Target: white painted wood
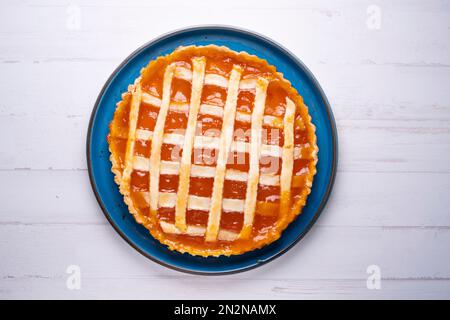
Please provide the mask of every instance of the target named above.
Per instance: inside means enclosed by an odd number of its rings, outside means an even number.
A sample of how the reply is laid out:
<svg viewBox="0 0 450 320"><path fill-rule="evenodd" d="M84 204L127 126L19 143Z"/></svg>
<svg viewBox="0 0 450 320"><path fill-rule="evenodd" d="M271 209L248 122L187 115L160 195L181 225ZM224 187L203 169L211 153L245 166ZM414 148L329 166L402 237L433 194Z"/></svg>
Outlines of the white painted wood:
<svg viewBox="0 0 450 320"><path fill-rule="evenodd" d="M240 292L240 297L257 293L258 288L264 287L267 280L267 289L278 286L280 295L276 290L271 289L274 297L288 296L295 298L303 292L295 292L304 280L360 280L352 285L358 287L358 291L364 291L367 265L378 264L381 268L383 277L388 280L399 281L416 281L420 280L437 281L449 278L448 258L441 253L446 250L450 235L449 228L372 228L356 227L338 228L317 226L289 253L281 257L277 261L248 272L224 277L220 281L223 285L222 296L230 291ZM2 261L2 277L7 280L17 279L21 281L28 279L33 282L41 281L42 286L51 284L57 292L63 291L67 277L65 273L67 266L75 264L80 266L82 271L83 287L89 288L91 281L105 294L109 291L114 291L110 286L109 279L120 279L125 280L140 279L142 283L138 290L142 290L155 280L160 284L167 295L172 291L181 291L179 297L186 298L204 291L199 297L205 297L209 288L217 293L217 283L202 276L187 276L174 271L168 270L149 261L133 250L107 225L63 225L43 226L1 225L1 234L8 240L0 243L0 248L6 256L14 255L15 259ZM388 296L395 294L396 286L383 288ZM151 294L147 292L147 297L156 298L160 293L158 289ZM176 289L179 282L184 283L182 291ZM126 297L133 297L131 290ZM254 288L251 283L260 283ZM295 284L289 284L292 278ZM100 285L101 278L105 282Z"/></svg>
<svg viewBox="0 0 450 320"><path fill-rule="evenodd" d="M178 299L241 298L292 299L315 298L450 298L450 131L450 4L440 1L321 1L227 1L217 13L213 2L172 0L163 2L133 1L73 1L71 5L53 0L23 1L4 0L0 5L0 154L0 255L0 298L174 298ZM177 28L206 23L231 24L254 30L275 39L300 57L318 78L332 105L339 131L340 159L335 189L323 214L308 235L286 255L258 269L242 274L213 278L187 275L166 269L144 258L122 240L104 218L91 190L86 168L85 139L90 113L98 93L111 72L133 50L155 37ZM72 264L80 265L82 274L82 290L67 290L65 269ZM381 268L382 290L367 290L367 267L374 264ZM381 12L380 30L370 29L373 6ZM170 9L170 19L164 14Z"/></svg>
<svg viewBox="0 0 450 320"><path fill-rule="evenodd" d="M377 263L382 269L382 276L389 279L424 278L449 278L450 269L446 268L447 258L441 254L450 236L449 229L419 229L350 227L346 228L323 227L317 226L304 240L289 253L280 258L279 262L269 264L246 273L227 276L228 278L277 279L366 279L366 266ZM9 241L0 243L4 253L17 256L15 261L7 260L2 263L4 276L22 277L31 274L48 277L65 277L65 268L71 264L80 265L87 277L144 276L151 277L168 276L178 278L186 276L175 271L168 270L149 261L133 250L107 225L75 226L77 225L29 226L4 225L0 228L4 235L9 237ZM100 260L92 263L92 258L102 250L105 250ZM419 256L413 247L421 246ZM402 257L402 263L398 263L397 257ZM11 242L15 243L14 248L9 247ZM40 256L39 261L32 258L36 256ZM195 279L202 276L190 276ZM54 262L47 264L46 260Z"/></svg>
<svg viewBox="0 0 450 320"><path fill-rule="evenodd" d="M383 280L382 290L367 290L365 280L325 280L321 279L309 280L300 279L278 280L239 279L235 280L227 277L213 278L193 278L188 276L176 278L164 277L153 278L141 277L87 278L81 285L82 290L68 290L65 286L65 278L50 278L28 275L22 278L11 277L3 280L3 284L0 293L8 298L31 299L38 297L42 299L103 299L107 297L113 299L170 299L183 300L195 298L199 300L224 299L248 299L252 300L265 299L288 299L293 300L316 299L400 299L413 296L418 299L429 299L448 296L448 288L450 284L448 280Z"/></svg>
<svg viewBox="0 0 450 320"><path fill-rule="evenodd" d="M67 10L67 5L57 1L38 1L22 4L10 0L3 7L2 13L7 19L3 19L1 28L10 32L3 33L0 50L2 58L9 60L65 60L69 59L92 60L121 59L136 47L154 37L173 29L199 24L229 24L257 30L296 50L306 62L382 64L445 65L450 64L448 53L449 45L445 38L448 34L447 23L449 19L448 3L439 1L423 2L419 0L394 3L386 0L376 2L382 13L381 29L373 31L367 28L367 8L372 2L337 1L310 1L295 2L287 0L279 1L228 1L217 12L215 3L202 1L185 2L180 0L159 2L127 1L127 5L114 1L96 1L94 5L89 1L73 1L80 9L80 30L67 29L66 25L72 25ZM20 45L26 42L34 50L26 50ZM165 18L170 9L170 19ZM48 37L38 37L44 33Z"/></svg>

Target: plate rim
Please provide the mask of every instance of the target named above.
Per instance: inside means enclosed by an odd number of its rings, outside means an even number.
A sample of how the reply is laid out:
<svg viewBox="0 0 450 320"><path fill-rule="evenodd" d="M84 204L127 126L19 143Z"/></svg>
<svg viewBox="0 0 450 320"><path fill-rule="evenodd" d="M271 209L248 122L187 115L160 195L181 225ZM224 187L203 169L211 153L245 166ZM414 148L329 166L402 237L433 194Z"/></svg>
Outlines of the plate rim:
<svg viewBox="0 0 450 320"><path fill-rule="evenodd" d="M184 27L176 29L165 33L145 43L131 53L115 68L106 81L96 99L89 121L86 142L86 154L89 178L92 189L105 217L117 233L133 248L142 255L150 260L170 269L189 274L210 276L235 274L254 269L272 261L286 253L300 241L310 230L320 216L328 201L335 182L338 159L338 137L335 119L329 102L323 90L318 81L306 65L295 55L289 50L274 40L256 32L243 28L230 25L214 24L207 24ZM182 33L186 33L210 29L235 32L256 38L264 42L268 42L294 61L305 73L308 78L316 88L324 104L331 129L332 143L332 164L330 178L324 195L319 206L304 230L295 239L292 243L267 259L255 261L253 264L243 267L231 270L223 271L198 271L168 263L155 257L138 247L120 228L113 220L104 203L97 188L93 174L92 161L90 156L93 124L96 117L100 102L105 92L118 72L131 60L138 55L144 50L159 42Z"/></svg>

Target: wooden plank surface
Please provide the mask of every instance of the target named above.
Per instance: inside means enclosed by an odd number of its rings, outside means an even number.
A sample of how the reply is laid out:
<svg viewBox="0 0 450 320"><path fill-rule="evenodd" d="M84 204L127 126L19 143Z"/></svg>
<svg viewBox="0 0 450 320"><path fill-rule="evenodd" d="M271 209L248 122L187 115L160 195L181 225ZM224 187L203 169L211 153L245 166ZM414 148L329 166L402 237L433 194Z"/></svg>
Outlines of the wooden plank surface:
<svg viewBox="0 0 450 320"><path fill-rule="evenodd" d="M228 1L215 13L215 4L204 1L171 0L157 3L144 1L74 1L70 4L54 0L18 1L6 0L0 4L0 135L0 193L2 197L0 208L0 298L267 298L283 299L318 298L450 298L450 89L450 3L446 1L329 1ZM340 147L340 160L335 188L329 203L315 226L305 238L286 255L258 269L241 274L213 278L187 275L166 269L144 258L121 239L104 218L91 190L86 168L85 139L90 113L99 91L111 72L133 50L155 37L177 28L208 23L230 24L250 29L275 39L297 55L314 73L328 96L337 121ZM82 284L81 290L69 290L66 285L69 265L80 265ZM366 283L369 265L379 266L381 273L381 290L368 290Z"/></svg>

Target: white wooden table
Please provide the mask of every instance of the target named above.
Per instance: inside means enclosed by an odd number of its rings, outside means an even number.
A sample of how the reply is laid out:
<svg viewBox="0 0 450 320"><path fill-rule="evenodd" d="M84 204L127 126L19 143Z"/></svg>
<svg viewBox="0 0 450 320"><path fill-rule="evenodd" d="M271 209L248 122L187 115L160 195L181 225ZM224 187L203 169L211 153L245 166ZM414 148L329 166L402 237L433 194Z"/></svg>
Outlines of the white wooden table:
<svg viewBox="0 0 450 320"><path fill-rule="evenodd" d="M277 299L332 298L450 298L450 1L315 1L227 1L216 11L214 1L75 1L71 2L50 0L24 1L2 0L0 6L0 237L0 298L219 298L273 298ZM256 270L229 276L214 277L192 276L169 270L143 257L122 240L103 216L90 187L85 159L85 140L89 117L97 95L110 73L133 50L155 37L174 29L197 24L229 24L253 30L273 38L294 52L315 74L329 98L337 121L340 147L338 175L332 197L318 222L303 240L286 255ZM66 284L69 265L80 266L81 289L69 290ZM367 267L377 265L381 273L381 289L367 288Z"/></svg>

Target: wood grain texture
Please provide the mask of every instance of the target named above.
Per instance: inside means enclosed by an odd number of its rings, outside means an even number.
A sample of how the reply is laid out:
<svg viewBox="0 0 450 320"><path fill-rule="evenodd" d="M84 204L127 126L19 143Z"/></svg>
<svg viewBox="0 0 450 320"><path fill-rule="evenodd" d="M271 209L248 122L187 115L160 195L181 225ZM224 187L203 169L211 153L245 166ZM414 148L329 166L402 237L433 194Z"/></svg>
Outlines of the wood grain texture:
<svg viewBox="0 0 450 320"><path fill-rule="evenodd" d="M227 1L218 13L213 10L215 4L202 1L171 0L157 3L144 1L75 1L72 6L55 0L19 1L6 0L0 4L0 136L0 193L2 197L0 208L0 298L195 298L265 298L269 299L360 298L450 298L450 128L450 4L445 1L329 1ZM340 159L335 189L323 214L309 234L285 256L258 269L243 274L214 278L186 275L166 269L144 258L125 243L107 223L92 193L86 169L85 140L90 113L98 93L109 75L126 56L142 44L163 33L186 25L225 23L251 29L275 39L297 55L315 74L329 98L337 121L340 147ZM82 290L67 290L65 269L71 264L80 265L82 274ZM381 291L366 288L367 267L374 264L381 268ZM380 30L367 27L369 5L376 4L381 12ZM173 12L169 20L163 14L169 9ZM147 19L150 11L155 19Z"/></svg>

